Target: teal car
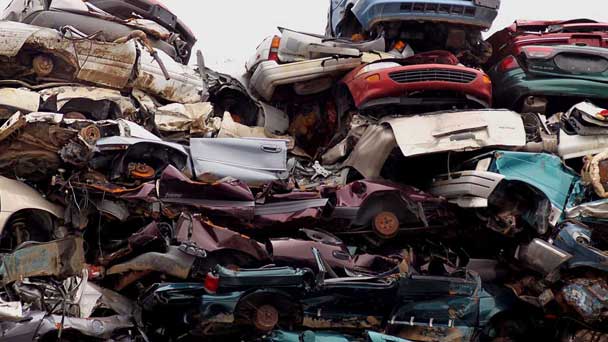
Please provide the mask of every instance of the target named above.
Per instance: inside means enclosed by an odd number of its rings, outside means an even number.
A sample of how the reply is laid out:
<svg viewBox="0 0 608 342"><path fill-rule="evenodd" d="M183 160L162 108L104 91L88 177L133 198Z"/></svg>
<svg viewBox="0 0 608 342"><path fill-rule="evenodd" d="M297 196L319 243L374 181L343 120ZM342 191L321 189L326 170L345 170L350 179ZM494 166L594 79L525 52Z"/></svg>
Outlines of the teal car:
<svg viewBox="0 0 608 342"><path fill-rule="evenodd" d="M494 151L474 158L464 163L458 171L436 177L430 191L434 195L444 197L463 208L478 209L487 213L487 225L493 229L506 235L512 235L519 232L525 227L532 227L540 236L548 233L551 228L566 218L571 209L587 201L588 195L580 176L564 164L559 157L551 154L507 151Z"/></svg>
<svg viewBox="0 0 608 342"><path fill-rule="evenodd" d="M548 115L567 110L573 105L584 100L592 100L597 103L604 103L608 98L608 49L581 45L558 45L554 46L538 45L518 47L513 54L508 55L489 69L488 73L492 80L495 105L502 108L507 108L521 112L539 112Z"/></svg>

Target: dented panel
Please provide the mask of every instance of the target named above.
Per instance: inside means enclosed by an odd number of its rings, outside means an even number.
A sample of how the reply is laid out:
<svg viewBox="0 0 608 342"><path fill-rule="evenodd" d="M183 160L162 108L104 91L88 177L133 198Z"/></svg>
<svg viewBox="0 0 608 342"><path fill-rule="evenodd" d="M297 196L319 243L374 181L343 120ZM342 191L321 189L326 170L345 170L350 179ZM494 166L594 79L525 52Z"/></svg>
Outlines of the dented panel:
<svg viewBox="0 0 608 342"><path fill-rule="evenodd" d="M79 238L69 238L67 239L24 247L5 257L0 272L2 276L2 283L7 284L28 277L36 277L53 276L61 279L80 274L85 267L83 239Z"/></svg>

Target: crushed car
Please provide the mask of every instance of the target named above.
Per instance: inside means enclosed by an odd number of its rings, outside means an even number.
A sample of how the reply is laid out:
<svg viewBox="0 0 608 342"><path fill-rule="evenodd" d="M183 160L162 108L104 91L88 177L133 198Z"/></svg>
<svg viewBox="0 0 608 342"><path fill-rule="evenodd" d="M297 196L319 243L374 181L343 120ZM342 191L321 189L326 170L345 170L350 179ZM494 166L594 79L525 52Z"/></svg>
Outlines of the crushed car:
<svg viewBox="0 0 608 342"><path fill-rule="evenodd" d="M424 52L438 49L451 51L468 64L478 65L485 63L491 54L491 46L484 41L480 32L489 28L497 16L500 5L500 0L482 1L412 1L354 0L342 1L332 0L330 4L328 24L326 30L328 36L344 38L356 38L367 37L372 39L380 37L385 37L388 51L406 44L417 52Z"/></svg>
<svg viewBox="0 0 608 342"><path fill-rule="evenodd" d="M584 19L560 21L519 21L484 41L482 34L492 26L501 6L500 0L331 0L326 33L310 33L279 27L279 33L263 40L238 77L207 68L203 53L194 49L198 38L170 8L156 0L11 0L1 16L0 31L4 43L0 63L0 340L161 342L166 341L322 342L608 341L608 109L603 84L608 64L606 24Z"/></svg>
<svg viewBox="0 0 608 342"><path fill-rule="evenodd" d="M487 40L494 46L494 54L486 66L489 74L494 83L496 105L524 112L530 111L550 115L561 111L565 111L573 105L583 100L605 101L604 81L607 64L604 48L606 32L604 24L586 20L573 20L561 22L516 22L511 26L495 34Z"/></svg>

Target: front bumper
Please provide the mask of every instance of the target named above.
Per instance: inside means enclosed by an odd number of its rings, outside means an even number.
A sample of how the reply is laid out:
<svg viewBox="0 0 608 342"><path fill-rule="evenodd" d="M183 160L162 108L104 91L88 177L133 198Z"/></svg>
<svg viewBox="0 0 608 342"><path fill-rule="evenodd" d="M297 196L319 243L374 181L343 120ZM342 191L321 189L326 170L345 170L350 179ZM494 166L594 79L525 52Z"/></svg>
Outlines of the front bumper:
<svg viewBox="0 0 608 342"><path fill-rule="evenodd" d="M426 64L422 65L403 66L365 73L346 82L357 108L367 107L366 104L379 99L408 97L415 98L412 93L439 91L444 92L459 93L471 98L484 105L491 106L492 102L492 86L487 76L479 70L458 66L439 64ZM366 78L376 75L380 78L372 82Z"/></svg>

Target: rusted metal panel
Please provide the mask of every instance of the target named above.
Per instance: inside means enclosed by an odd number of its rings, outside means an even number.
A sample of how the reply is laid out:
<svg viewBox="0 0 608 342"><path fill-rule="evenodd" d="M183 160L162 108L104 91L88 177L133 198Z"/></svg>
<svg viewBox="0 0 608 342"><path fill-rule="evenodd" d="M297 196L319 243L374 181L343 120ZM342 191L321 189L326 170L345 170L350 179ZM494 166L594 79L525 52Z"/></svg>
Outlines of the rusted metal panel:
<svg viewBox="0 0 608 342"><path fill-rule="evenodd" d="M179 64L167 58L163 59L163 61L171 79L166 79L161 68L155 60L148 53L141 53L137 76L133 84L134 88L153 94L165 100L174 102L185 103L196 103L204 100L203 96L204 86L203 80L199 74L194 71L191 67Z"/></svg>
<svg viewBox="0 0 608 342"><path fill-rule="evenodd" d="M79 38L69 38L52 29L44 29L34 26L9 22L0 22L0 37L4 31L5 50L2 55L8 57L14 57L27 49L36 51L36 55L40 55L51 60L47 63L50 70L43 75L61 78L67 81L79 81L121 89L125 88L129 82L136 64L138 51L135 42L131 41L123 44L111 43ZM22 34L14 36L15 29Z"/></svg>
<svg viewBox="0 0 608 342"><path fill-rule="evenodd" d="M80 274L85 267L84 248L84 240L78 237L74 237L45 243L35 244L30 246L24 247L5 257L3 261L3 266L0 268L2 276L2 283L7 284L28 277L34 277L52 276L61 279Z"/></svg>
<svg viewBox="0 0 608 342"><path fill-rule="evenodd" d="M4 21L0 23L0 55L10 57L16 56L20 50L32 35L42 30L45 30L38 27L15 22Z"/></svg>

